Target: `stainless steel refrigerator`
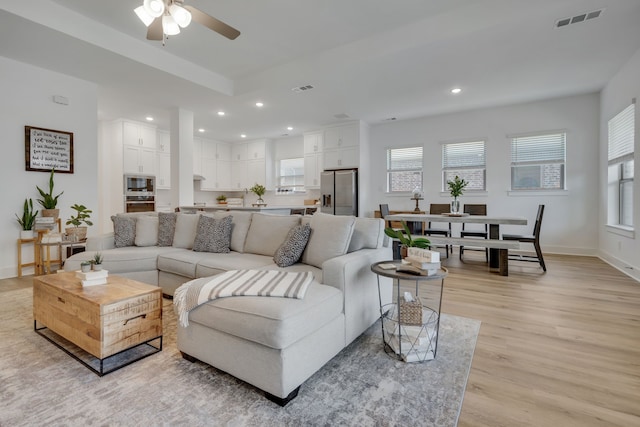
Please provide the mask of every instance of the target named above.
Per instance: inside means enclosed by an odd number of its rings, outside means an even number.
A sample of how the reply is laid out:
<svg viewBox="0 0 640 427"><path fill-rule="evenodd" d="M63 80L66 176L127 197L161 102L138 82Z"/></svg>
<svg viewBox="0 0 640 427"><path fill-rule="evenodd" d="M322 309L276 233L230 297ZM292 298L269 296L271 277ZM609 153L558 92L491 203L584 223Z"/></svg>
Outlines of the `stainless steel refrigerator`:
<svg viewBox="0 0 640 427"><path fill-rule="evenodd" d="M345 169L343 170L325 170L321 175L321 212L336 215L349 215L358 216L358 178L357 169Z"/></svg>

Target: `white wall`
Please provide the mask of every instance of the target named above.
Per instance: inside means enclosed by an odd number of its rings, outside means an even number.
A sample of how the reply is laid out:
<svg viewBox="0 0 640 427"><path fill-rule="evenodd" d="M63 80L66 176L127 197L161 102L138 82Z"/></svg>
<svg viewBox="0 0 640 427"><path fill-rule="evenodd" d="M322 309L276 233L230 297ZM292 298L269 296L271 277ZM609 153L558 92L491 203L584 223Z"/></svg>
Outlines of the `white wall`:
<svg viewBox="0 0 640 427"><path fill-rule="evenodd" d="M502 227L502 232L531 234L538 204L546 204L541 235L541 244L545 252L581 254L595 254L598 246L598 178L599 94L582 95L488 109L372 125L370 133L372 170L382 172L371 174L372 201L366 211L377 210L380 203L388 203L392 210L411 210L416 206L409 193L399 196L386 194L385 156L387 147L424 146L424 199L419 206L427 210L429 203L448 203L451 198L448 192L442 194L441 161L441 142L485 139L487 152L486 193L475 196L468 192L461 197L462 203L487 203L489 215L526 216L531 224L526 227ZM549 130L563 130L567 132L566 191L549 195L540 192L526 196L509 195L510 183L510 145L506 135Z"/></svg>
<svg viewBox="0 0 640 427"><path fill-rule="evenodd" d="M599 207L600 219L598 228L600 237L600 256L626 273L640 280L640 245L634 232L623 232L607 226L607 175L608 121L631 103L633 98L640 100L640 49L609 82L601 93L600 128L600 151L599 174L600 178L599 193ZM634 217L633 221L636 228L640 225L640 185L634 185ZM640 109L636 101L635 134L635 158L637 161L640 150Z"/></svg>
<svg viewBox="0 0 640 427"><path fill-rule="evenodd" d="M72 213L71 204L81 203L98 212L97 179L97 89L94 84L15 61L0 56L0 91L5 99L0 105L0 133L3 137L0 141L4 153L0 158L0 175L2 204L0 206L0 278L17 276L17 259L16 242L20 228L13 213L21 214L24 198L34 198L34 204L39 206L35 200L39 196L35 186L48 187L48 173L25 171L24 126L34 126L70 132L74 133L74 174L55 174L55 192L65 191L59 200L60 216L64 222ZM61 95L70 99L67 106L53 103L52 95ZM23 251L25 259L32 260L33 250L31 246ZM90 226L89 235L95 233ZM25 270L26 275L33 270Z"/></svg>

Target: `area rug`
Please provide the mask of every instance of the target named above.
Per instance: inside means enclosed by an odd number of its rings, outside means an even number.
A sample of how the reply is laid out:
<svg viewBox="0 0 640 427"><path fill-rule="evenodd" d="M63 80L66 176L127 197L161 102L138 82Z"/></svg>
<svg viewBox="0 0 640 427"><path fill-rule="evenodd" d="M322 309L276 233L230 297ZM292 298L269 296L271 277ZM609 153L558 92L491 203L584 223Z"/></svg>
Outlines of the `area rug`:
<svg viewBox="0 0 640 427"><path fill-rule="evenodd" d="M380 322L374 325L302 385L299 396L283 408L266 399L259 390L203 363L191 363L181 358L175 339L176 318L169 300L164 301L164 350L101 378L33 331L32 289L2 292L0 310L0 427L36 425L59 426L174 426L178 425L207 426L456 426L480 324L477 320L448 315L442 315L437 359L419 364L408 364L392 359L382 349Z"/></svg>

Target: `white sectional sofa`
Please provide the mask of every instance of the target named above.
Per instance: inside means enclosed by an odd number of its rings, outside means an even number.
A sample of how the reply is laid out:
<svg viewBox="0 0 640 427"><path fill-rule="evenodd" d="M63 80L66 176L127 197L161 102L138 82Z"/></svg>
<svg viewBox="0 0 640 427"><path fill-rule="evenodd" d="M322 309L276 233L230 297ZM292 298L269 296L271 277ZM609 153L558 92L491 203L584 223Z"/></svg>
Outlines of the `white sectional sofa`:
<svg viewBox="0 0 640 427"><path fill-rule="evenodd" d="M312 216L283 216L249 212L231 211L207 215L219 219L232 215L232 226L228 253L215 253L193 250L194 242L202 242L199 214L120 214L113 218L116 232L87 239L87 251L73 255L65 263L65 270L77 270L83 260L91 259L97 250L103 254L103 267L110 272L162 287L164 295L170 298L179 285L195 279L202 280L225 271L245 269L280 269L288 271L312 271L314 278L303 299L248 296L240 296L217 299L200 305L189 313L189 326L177 326L177 344L185 359L202 361L231 374L265 391L268 398L283 405L296 396L301 384L378 319L380 315L377 277L370 270L371 263L392 258L391 248L385 245L383 219L336 216L317 213ZM294 226L309 223L311 235L299 262L287 267L279 267L274 260L274 255ZM391 301L391 281L381 278L382 303ZM174 229L166 225L170 217L175 218ZM128 233L120 227L124 222L128 228ZM131 227L135 227L135 236L131 237Z"/></svg>

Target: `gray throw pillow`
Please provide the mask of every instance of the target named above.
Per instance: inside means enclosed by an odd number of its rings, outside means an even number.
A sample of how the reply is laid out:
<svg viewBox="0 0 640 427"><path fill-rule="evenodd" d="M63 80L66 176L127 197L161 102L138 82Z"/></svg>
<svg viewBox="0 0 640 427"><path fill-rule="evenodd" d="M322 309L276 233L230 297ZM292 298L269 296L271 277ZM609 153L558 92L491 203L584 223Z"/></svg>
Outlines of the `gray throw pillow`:
<svg viewBox="0 0 640 427"><path fill-rule="evenodd" d="M136 217L115 215L111 217L111 219L114 225L114 239L116 248L134 246L135 242L136 221Z"/></svg>
<svg viewBox="0 0 640 427"><path fill-rule="evenodd" d="M300 259L309 239L311 228L308 223L303 225L298 225L292 228L289 232L281 246L276 251L274 257L274 262L280 267L286 267L295 264Z"/></svg>
<svg viewBox="0 0 640 427"><path fill-rule="evenodd" d="M217 219L206 215L201 215L198 220L196 236L193 245L193 251L200 252L226 253L230 252L230 247L232 224L232 216L228 216L221 219Z"/></svg>
<svg viewBox="0 0 640 427"><path fill-rule="evenodd" d="M169 213L163 212L158 212L158 218L159 222L158 229L158 246L173 246L173 241L177 214L174 212Z"/></svg>

